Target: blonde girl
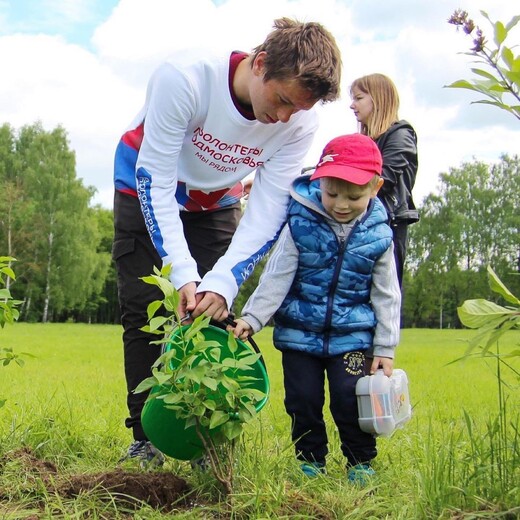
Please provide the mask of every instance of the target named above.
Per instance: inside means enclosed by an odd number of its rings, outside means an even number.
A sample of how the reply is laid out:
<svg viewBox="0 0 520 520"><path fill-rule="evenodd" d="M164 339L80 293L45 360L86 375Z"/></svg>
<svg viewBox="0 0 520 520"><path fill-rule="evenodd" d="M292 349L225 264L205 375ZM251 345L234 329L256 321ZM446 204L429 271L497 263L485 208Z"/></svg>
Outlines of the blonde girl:
<svg viewBox="0 0 520 520"><path fill-rule="evenodd" d="M350 106L359 124L360 133L371 137L377 145L383 157L383 175L384 183L378 195L386 209L393 232L394 251L399 281L401 286L407 245L407 226L419 220L419 215L412 197L412 191L418 170L417 137L414 129L407 121L398 119L399 95L393 80L382 74L376 73L358 78L352 83L350 91L352 102Z"/></svg>

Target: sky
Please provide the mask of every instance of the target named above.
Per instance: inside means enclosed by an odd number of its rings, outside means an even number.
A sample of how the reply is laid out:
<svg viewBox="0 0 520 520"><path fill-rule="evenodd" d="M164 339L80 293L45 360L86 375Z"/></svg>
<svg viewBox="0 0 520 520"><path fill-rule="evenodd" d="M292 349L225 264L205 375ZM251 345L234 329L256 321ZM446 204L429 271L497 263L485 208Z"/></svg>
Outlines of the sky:
<svg viewBox="0 0 520 520"><path fill-rule="evenodd" d="M520 12L520 0L279 0L0 0L0 124L8 123L16 130L39 121L47 131L61 125L67 132L71 148L76 153L76 170L84 185L96 187L95 203L111 209L113 194L112 176L114 151L119 138L142 106L148 79L155 68L174 50L191 47L209 47L224 51L238 50L249 51L264 40L276 18L286 16L303 21L319 21L334 35L342 54L343 70L341 99L318 107L320 126L306 159L306 166L315 165L326 142L338 135L357 132L357 125L350 109L349 87L353 80L362 75L378 72L391 76L399 90L401 101L400 117L411 122L418 134L419 168L414 194L418 205L429 193L438 193L440 173L475 159L493 163L504 153L519 154L520 122L512 115L487 105L471 104L480 96L467 90L443 88L454 81L471 78L472 58L462 54L471 48L472 39L446 22L455 9L464 8L492 41L492 28L479 12L485 10L492 21L507 21ZM511 33L509 46L520 42L520 24Z"/></svg>

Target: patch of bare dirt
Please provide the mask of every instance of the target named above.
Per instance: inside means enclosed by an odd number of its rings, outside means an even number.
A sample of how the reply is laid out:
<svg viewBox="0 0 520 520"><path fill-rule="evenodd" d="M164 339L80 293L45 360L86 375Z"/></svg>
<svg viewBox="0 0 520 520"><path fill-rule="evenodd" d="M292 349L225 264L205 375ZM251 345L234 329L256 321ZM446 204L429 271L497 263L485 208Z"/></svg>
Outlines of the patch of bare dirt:
<svg viewBox="0 0 520 520"><path fill-rule="evenodd" d="M130 503L137 501L143 502L155 508L170 509L174 504L178 505L189 492L190 488L185 480L167 472L131 472L118 469L113 471L97 474L75 475L68 477L66 482L62 483L58 490L61 495L67 498L73 498L81 494L97 490L108 491L112 497Z"/></svg>
<svg viewBox="0 0 520 520"><path fill-rule="evenodd" d="M94 474L72 475L59 475L57 468L52 462L41 460L27 447L7 453L0 461L0 468L10 461L15 461L27 475L39 479L50 492L56 492L64 498L73 498L88 493L98 493L101 499L106 496L127 506L145 503L152 507L166 511L186 504L191 488L185 480L169 472L137 472L120 469Z"/></svg>

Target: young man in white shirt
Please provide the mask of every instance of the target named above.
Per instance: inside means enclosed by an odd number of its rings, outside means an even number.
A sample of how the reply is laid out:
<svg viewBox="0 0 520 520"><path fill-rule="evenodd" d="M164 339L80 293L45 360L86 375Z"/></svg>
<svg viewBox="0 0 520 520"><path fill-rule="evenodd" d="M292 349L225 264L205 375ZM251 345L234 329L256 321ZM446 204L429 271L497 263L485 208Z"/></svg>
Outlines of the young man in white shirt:
<svg viewBox="0 0 520 520"><path fill-rule="evenodd" d="M284 18L275 21L274 29L251 54L236 52L221 57L209 52L184 51L174 56L157 69L150 79L145 104L121 139L115 156L115 233L113 253L118 275L119 298L122 316L129 417L125 424L133 430L134 440L126 456L161 463L162 457L146 438L139 418L147 395L131 393L141 381L150 375L150 367L160 354L157 346L149 344L150 336L140 330L147 322L147 303L161 297L156 288L138 279L151 274L154 267L172 263L171 279L181 296L180 314L196 316L204 313L219 321L225 319L240 286L274 243L285 220L291 182L298 175L317 128L316 103L335 100L339 94L341 67L340 53L332 35L318 23L302 23ZM246 210L241 217L242 179L254 171L256 176Z"/></svg>

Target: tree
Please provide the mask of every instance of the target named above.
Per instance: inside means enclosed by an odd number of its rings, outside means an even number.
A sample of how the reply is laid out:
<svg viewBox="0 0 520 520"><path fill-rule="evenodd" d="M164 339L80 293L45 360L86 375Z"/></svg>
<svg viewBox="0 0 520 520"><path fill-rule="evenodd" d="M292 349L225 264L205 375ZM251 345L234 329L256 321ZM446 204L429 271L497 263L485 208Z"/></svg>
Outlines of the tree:
<svg viewBox="0 0 520 520"><path fill-rule="evenodd" d="M74 153L70 150L65 129L58 127L48 133L38 123L21 128L17 137L4 125L0 134L0 156L5 174L0 180L3 190L11 194L13 198L3 201L4 218L2 238L9 244L9 236L16 233L16 241L12 249L19 262L19 277L13 289L19 299L23 299L22 315L27 319L49 320L66 309L81 309L91 300L92 296L101 292L110 261L109 255L98 252L98 245L101 239L95 217L89 203L94 193L93 188L83 186L82 181L76 178ZM12 210L13 217L7 219Z"/></svg>
<svg viewBox="0 0 520 520"><path fill-rule="evenodd" d="M113 211L97 205L91 209L92 217L95 221L99 237L99 241L97 249L97 254L105 258L106 264L106 273L97 277L102 284L101 290L93 294L83 309L72 312L69 310L62 316L62 320L72 317L77 321L84 321L98 323L120 323L120 312L118 298L116 273L114 264L111 260L111 254L114 231L113 224Z"/></svg>
<svg viewBox="0 0 520 520"><path fill-rule="evenodd" d="M3 195L0 200L0 242L2 251L6 253L8 257L14 257L17 253L16 248L23 242L25 237L20 232L20 222L22 222L28 210L20 180L16 173L16 169L17 157L15 153L15 134L13 129L9 125L5 124L0 127L0 183ZM11 284L11 278L7 277L5 281L6 288L9 289Z"/></svg>
<svg viewBox="0 0 520 520"><path fill-rule="evenodd" d="M486 269L489 264L496 265L501 277L507 278L512 271L518 270L520 216L516 208L520 207L520 158L503 156L498 164L490 166L482 162L464 163L460 166L440 175L441 184L440 193L429 195L425 200L421 209L421 221L410 229L410 247L408 257L410 276L405 281L404 321L406 325L427 326L446 324L459 325L456 309L464 299L473 297L477 294L488 294Z"/></svg>

